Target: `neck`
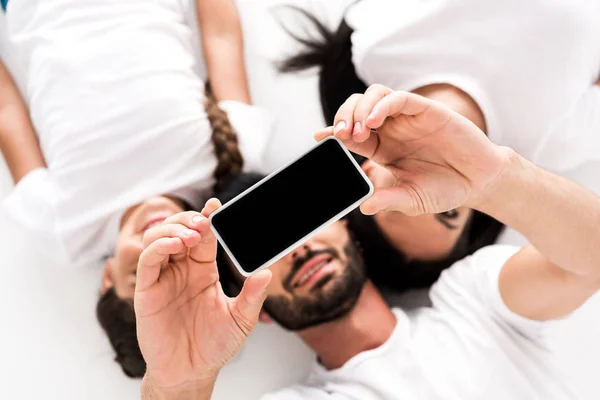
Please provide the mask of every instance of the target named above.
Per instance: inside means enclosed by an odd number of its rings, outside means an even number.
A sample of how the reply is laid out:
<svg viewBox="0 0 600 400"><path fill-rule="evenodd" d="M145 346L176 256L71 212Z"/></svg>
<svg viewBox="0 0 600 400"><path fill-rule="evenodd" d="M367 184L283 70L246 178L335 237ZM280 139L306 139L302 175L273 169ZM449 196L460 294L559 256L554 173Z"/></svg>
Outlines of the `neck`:
<svg viewBox="0 0 600 400"><path fill-rule="evenodd" d="M301 339L317 353L322 364L328 369L334 369L342 367L346 362L359 353L379 347L390 337L396 325L396 318L377 290L371 282L367 282L364 287L356 305L346 316L338 320L313 327L299 332Z"/></svg>

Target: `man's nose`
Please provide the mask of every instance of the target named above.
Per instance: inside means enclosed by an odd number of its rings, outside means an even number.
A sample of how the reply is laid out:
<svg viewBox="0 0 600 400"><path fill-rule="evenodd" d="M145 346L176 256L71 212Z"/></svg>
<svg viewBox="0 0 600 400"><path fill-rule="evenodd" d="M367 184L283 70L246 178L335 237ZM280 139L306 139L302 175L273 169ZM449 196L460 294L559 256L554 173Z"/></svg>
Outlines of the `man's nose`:
<svg viewBox="0 0 600 400"><path fill-rule="evenodd" d="M291 263L293 263L296 259L301 258L303 258L310 250L310 244L306 243L305 243L294 250L286 256L287 261Z"/></svg>

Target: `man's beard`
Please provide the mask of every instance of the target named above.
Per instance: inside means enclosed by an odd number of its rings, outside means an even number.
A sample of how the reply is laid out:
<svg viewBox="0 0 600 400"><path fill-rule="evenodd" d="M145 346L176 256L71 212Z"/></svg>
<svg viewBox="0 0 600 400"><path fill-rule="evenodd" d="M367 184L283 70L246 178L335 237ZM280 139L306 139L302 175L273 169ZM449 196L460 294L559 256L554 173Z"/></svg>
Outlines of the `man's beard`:
<svg viewBox="0 0 600 400"><path fill-rule="evenodd" d="M264 310L278 323L287 330L296 331L333 321L343 317L355 307L366 280L366 273L363 258L351 240L344 248L348 261L347 267L342 271L341 276L325 278L321 282L317 282L313 290L317 293L310 298L294 296L290 298L282 295L268 297L264 304ZM291 292L289 284L293 276L305 261L321 253L328 253L334 255L339 261L339 257L333 249L319 252L309 252L302 260L298 260L288 277L284 282L284 287ZM327 290L322 289L330 279L336 279Z"/></svg>

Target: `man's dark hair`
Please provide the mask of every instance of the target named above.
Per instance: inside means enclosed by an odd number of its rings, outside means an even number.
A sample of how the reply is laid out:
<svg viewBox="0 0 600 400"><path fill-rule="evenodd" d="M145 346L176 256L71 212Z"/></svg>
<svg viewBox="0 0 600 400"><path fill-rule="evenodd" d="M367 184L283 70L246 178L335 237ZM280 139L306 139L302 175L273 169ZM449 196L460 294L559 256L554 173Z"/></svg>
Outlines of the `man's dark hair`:
<svg viewBox="0 0 600 400"><path fill-rule="evenodd" d="M99 297L96 309L97 319L108 337L112 347L116 354L115 360L119 363L126 375L133 378L140 378L144 376L146 368L146 364L141 353L137 339L135 314L132 301L120 298L112 288ZM217 191L230 180L232 176L238 174L242 169L244 161L238 146L237 134L231 125L227 115L219 106L208 82L206 88L206 98L205 109L212 131L211 139L214 149L214 153L217 159L217 165L214 172L215 184L212 190Z"/></svg>
<svg viewBox="0 0 600 400"><path fill-rule="evenodd" d="M450 256L443 260L435 262L408 261L385 240L372 217L366 217L355 213L350 216L350 227L364 248L365 259L370 278L379 286L389 286L400 291L412 288L423 288L431 286L439 277L442 271L450 266L455 262L496 241L503 229L504 225L486 214L473 210L473 214L458 243ZM343 19L336 30L332 31L310 13L298 7L289 7L305 18L314 29L315 35L307 37L302 37L292 32L282 24L283 28L297 41L304 46L303 50L281 62L279 66L280 71L286 73L302 71L314 67L319 68L319 88L321 105L324 117L328 125L333 125L336 112L346 99L355 93L364 93L368 86L358 77L352 58L352 29ZM356 157L361 162L365 158Z"/></svg>

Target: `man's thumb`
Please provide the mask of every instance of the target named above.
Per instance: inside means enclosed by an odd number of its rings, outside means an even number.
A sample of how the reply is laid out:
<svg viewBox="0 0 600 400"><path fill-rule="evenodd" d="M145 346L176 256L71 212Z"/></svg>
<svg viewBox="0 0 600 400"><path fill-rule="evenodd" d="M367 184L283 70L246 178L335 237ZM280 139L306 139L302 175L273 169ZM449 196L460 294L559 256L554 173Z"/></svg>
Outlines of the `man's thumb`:
<svg viewBox="0 0 600 400"><path fill-rule="evenodd" d="M364 215L373 215L381 211L395 211L403 213L410 216L420 215L424 213L422 202L415 201L418 195L413 195L411 189L404 185L400 185L392 188L377 188L372 196L363 203L360 208Z"/></svg>
<svg viewBox="0 0 600 400"><path fill-rule="evenodd" d="M244 284L241 292L235 300L235 310L234 317L237 323L247 336L255 327L264 301L266 297L266 289L272 278L271 270L265 269L247 279Z"/></svg>

